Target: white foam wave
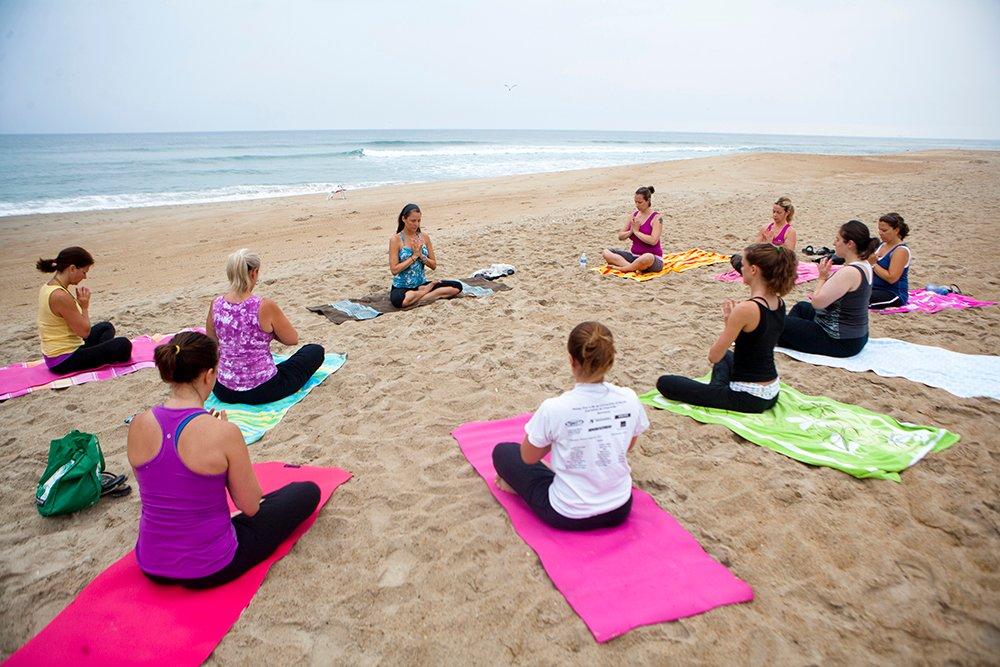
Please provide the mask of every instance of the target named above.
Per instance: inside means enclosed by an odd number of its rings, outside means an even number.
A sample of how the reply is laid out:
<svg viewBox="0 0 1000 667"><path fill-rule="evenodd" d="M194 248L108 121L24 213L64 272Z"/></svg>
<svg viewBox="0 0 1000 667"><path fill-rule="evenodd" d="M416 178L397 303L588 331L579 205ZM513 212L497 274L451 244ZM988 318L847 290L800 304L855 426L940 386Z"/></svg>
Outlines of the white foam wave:
<svg viewBox="0 0 1000 667"><path fill-rule="evenodd" d="M195 191L125 194L111 195L90 195L57 199L16 202L0 202L0 218L21 215L122 209L172 205L197 204L272 198L301 195L330 193L340 186L347 190L393 184L400 181L383 181L348 185L329 183L312 183L296 185L256 185L234 186Z"/></svg>
<svg viewBox="0 0 1000 667"><path fill-rule="evenodd" d="M674 144L670 145L638 144L620 145L593 145L571 146L549 145L474 145L442 146L430 149L386 149L364 148L362 152L365 157L376 158L395 158L457 156L541 155L643 155L687 153L711 153L720 154L754 149L752 146L725 145L711 146L692 144Z"/></svg>

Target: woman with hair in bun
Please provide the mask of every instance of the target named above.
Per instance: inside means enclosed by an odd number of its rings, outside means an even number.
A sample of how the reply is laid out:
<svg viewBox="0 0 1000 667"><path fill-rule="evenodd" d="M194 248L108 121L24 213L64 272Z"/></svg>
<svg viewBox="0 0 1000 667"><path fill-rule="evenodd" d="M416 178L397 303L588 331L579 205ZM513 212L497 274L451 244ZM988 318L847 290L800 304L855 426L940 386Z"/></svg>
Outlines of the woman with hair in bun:
<svg viewBox="0 0 1000 667"><path fill-rule="evenodd" d="M661 245L662 217L659 212L651 210L651 197L655 190L653 186L645 186L637 189L634 196L635 210L617 234L620 241L632 239L631 249L604 249L603 256L608 265L623 272L657 272L663 269L663 253Z"/></svg>
<svg viewBox="0 0 1000 667"><path fill-rule="evenodd" d="M298 345L298 333L275 301L252 294L259 280L260 256L244 248L228 256L226 273L230 283L228 292L215 298L210 305L206 327L208 335L219 342L220 354L218 380L213 391L221 402L259 405L279 400L299 391L324 361L324 348L317 344L306 344L283 362L276 365L269 349L273 338L288 346Z"/></svg>
<svg viewBox="0 0 1000 667"><path fill-rule="evenodd" d="M834 249L837 256L844 258L845 264L837 273L831 276L831 260L828 256L819 262L819 280L810 302L802 301L793 306L786 319L784 330L778 342L780 346L804 352L842 358L857 355L867 343L869 330L868 310L872 286L872 268L867 259L875 250L878 241L871 237L868 227L858 220L851 220L840 227L834 241Z"/></svg>
<svg viewBox="0 0 1000 667"><path fill-rule="evenodd" d="M396 233L390 238L389 249L389 266L393 277L390 292L390 301L395 308L407 308L430 303L438 299L458 296L462 290L462 283L449 280L429 281L425 280L425 268L435 271L437 264L434 249L429 236L421 231L421 209L415 204L410 203L404 206L398 217Z"/></svg>
<svg viewBox="0 0 1000 667"><path fill-rule="evenodd" d="M91 293L87 287L78 287L70 294L69 287L83 282L95 262L90 253L81 247L63 248L55 259L39 259L35 268L44 273L54 273L53 278L41 287L39 294L38 325L44 362L54 374L64 374L97 368L106 364L126 362L131 358L132 343L125 337L115 337L115 328L109 321L91 324L89 313Z"/></svg>
<svg viewBox="0 0 1000 667"><path fill-rule="evenodd" d="M740 267L743 281L749 288L751 298L738 304L728 299L722 305L724 328L708 353L709 362L713 364L711 379L708 384L677 375L664 375L658 379L657 388L664 397L689 404L748 413L760 413L773 407L778 399L780 383L774 360L774 348L783 330L786 319L785 305L781 297L795 287L797 260L793 251L767 243L759 243L747 247L742 253Z"/></svg>
<svg viewBox="0 0 1000 667"><path fill-rule="evenodd" d="M626 456L640 434L649 427L648 418L634 391L605 382L604 378L614 362L615 349L612 334L603 324L585 321L574 328L568 339L569 365L576 383L573 389L543 402L525 426L525 437L521 443L499 443L492 454L499 489L519 495L545 524L558 529L580 531L616 526L626 520L632 506L632 482ZM540 461L551 450L551 468Z"/></svg>
<svg viewBox="0 0 1000 667"><path fill-rule="evenodd" d="M795 210L789 197L782 196L772 206L772 222L762 227L758 234L757 243L770 243L774 245L783 247L791 252L796 252L797 232L791 225Z"/></svg>
<svg viewBox="0 0 1000 667"><path fill-rule="evenodd" d="M911 252L903 241L909 233L909 229L902 216L894 212L880 216L877 227L879 236L882 242L876 250L868 257L873 273L872 289L869 308L882 309L907 305L909 296L908 283L908 275L911 259Z"/></svg>
<svg viewBox="0 0 1000 667"><path fill-rule="evenodd" d="M140 489L141 511L135 556L142 573L157 583L177 584L194 589L211 588L232 581L271 555L319 505L320 488L312 482L294 482L263 496L239 428L227 421L224 413L208 413L203 406L216 383L218 347L214 340L199 332L182 332L155 349L154 358L162 380L171 386L168 400L136 416L129 427L126 452ZM226 492L241 512L231 517Z"/></svg>

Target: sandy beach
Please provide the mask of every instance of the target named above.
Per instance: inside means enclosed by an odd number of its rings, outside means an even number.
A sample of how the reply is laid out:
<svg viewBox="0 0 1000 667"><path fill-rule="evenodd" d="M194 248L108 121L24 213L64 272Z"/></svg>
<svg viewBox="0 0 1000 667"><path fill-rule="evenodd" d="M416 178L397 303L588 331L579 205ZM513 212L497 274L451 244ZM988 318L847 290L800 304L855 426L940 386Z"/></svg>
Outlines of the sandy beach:
<svg viewBox="0 0 1000 667"><path fill-rule="evenodd" d="M251 247L262 255L260 294L278 301L305 341L349 354L349 361L251 449L252 459L342 467L355 476L333 496L308 534L272 570L256 597L210 659L211 664L568 664L820 664L995 664L1000 648L1000 403L984 398L963 399L913 382L808 365L777 355L780 377L798 389L961 434L961 442L902 473L902 483L856 479L832 469L810 467L742 440L724 428L651 409L652 426L629 456L635 482L691 532L706 550L754 588L756 600L671 623L643 627L600 646L549 579L449 434L461 422L511 417L573 386L564 348L569 329L584 319L602 320L615 334L619 357L607 380L646 392L663 372L700 375L710 369L705 354L721 328L721 301L743 296L743 286L713 281L714 266L638 283L578 269L581 251L594 267L628 213L636 186L655 185L654 207L664 214L663 248L737 252L769 220L772 201L785 194L795 202L799 247L831 245L838 225L855 217L873 226L880 214L898 210L911 227L911 285L956 283L976 299L1000 300L996 237L1000 230L1000 152L934 151L873 157L753 154L485 180L395 186L353 191L343 200L318 196L0 219L0 366L38 358L37 292L45 278L32 265L68 245L84 245L98 260L89 276L92 320L110 319L124 336L163 333L203 324L211 297L225 290L224 258L236 248ZM7 656L45 626L87 583L134 545L139 511L138 493L58 520L40 518L31 499L51 441L74 428L98 434L110 470L126 471L124 418L164 399L166 388L152 369L111 381L37 392L0 405L0 610L0 655ZM387 245L403 203L417 201L437 252L440 278L458 278L497 261L517 266L508 291L335 326L305 307L388 289ZM872 337L892 337L971 354L1000 354L1000 307L926 314L871 316ZM807 282L786 298L790 305L812 289Z"/></svg>

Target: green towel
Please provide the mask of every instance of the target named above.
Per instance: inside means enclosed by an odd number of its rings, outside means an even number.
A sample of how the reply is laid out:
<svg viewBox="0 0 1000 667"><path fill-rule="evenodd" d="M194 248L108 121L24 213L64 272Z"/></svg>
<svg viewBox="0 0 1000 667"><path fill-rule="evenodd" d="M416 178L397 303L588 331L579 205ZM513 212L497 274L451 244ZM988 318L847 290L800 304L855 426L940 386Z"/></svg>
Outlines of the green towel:
<svg viewBox="0 0 1000 667"><path fill-rule="evenodd" d="M899 472L914 464L928 453L944 450L958 441L961 437L944 429L899 422L892 418L857 406L837 402L827 397L806 395L782 383L778 401L773 408L761 414L751 414L690 405L668 400L655 390L643 394L639 399L646 405L688 416L700 422L723 425L747 440L808 464L832 467L859 478L876 478L900 481ZM707 381L707 375L700 381Z"/></svg>
<svg viewBox="0 0 1000 667"><path fill-rule="evenodd" d="M205 410L226 410L228 420L239 427L247 445L251 444L261 439L266 432L278 424L290 408L304 398L309 392L346 363L347 355L328 353L320 367L299 391L281 400L261 405L231 404L221 402L211 393L205 404ZM274 355L275 362L279 363L287 359L287 355Z"/></svg>

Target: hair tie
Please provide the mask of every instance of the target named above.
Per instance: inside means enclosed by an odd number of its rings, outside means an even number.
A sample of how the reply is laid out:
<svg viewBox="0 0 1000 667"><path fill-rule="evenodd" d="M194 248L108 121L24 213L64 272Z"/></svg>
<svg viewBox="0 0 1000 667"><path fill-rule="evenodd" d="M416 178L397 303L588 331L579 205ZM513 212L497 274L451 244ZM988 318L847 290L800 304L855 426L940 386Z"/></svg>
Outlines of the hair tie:
<svg viewBox="0 0 1000 667"><path fill-rule="evenodd" d="M181 350L180 346L177 344L174 345L175 353L175 354L179 355Z"/></svg>

